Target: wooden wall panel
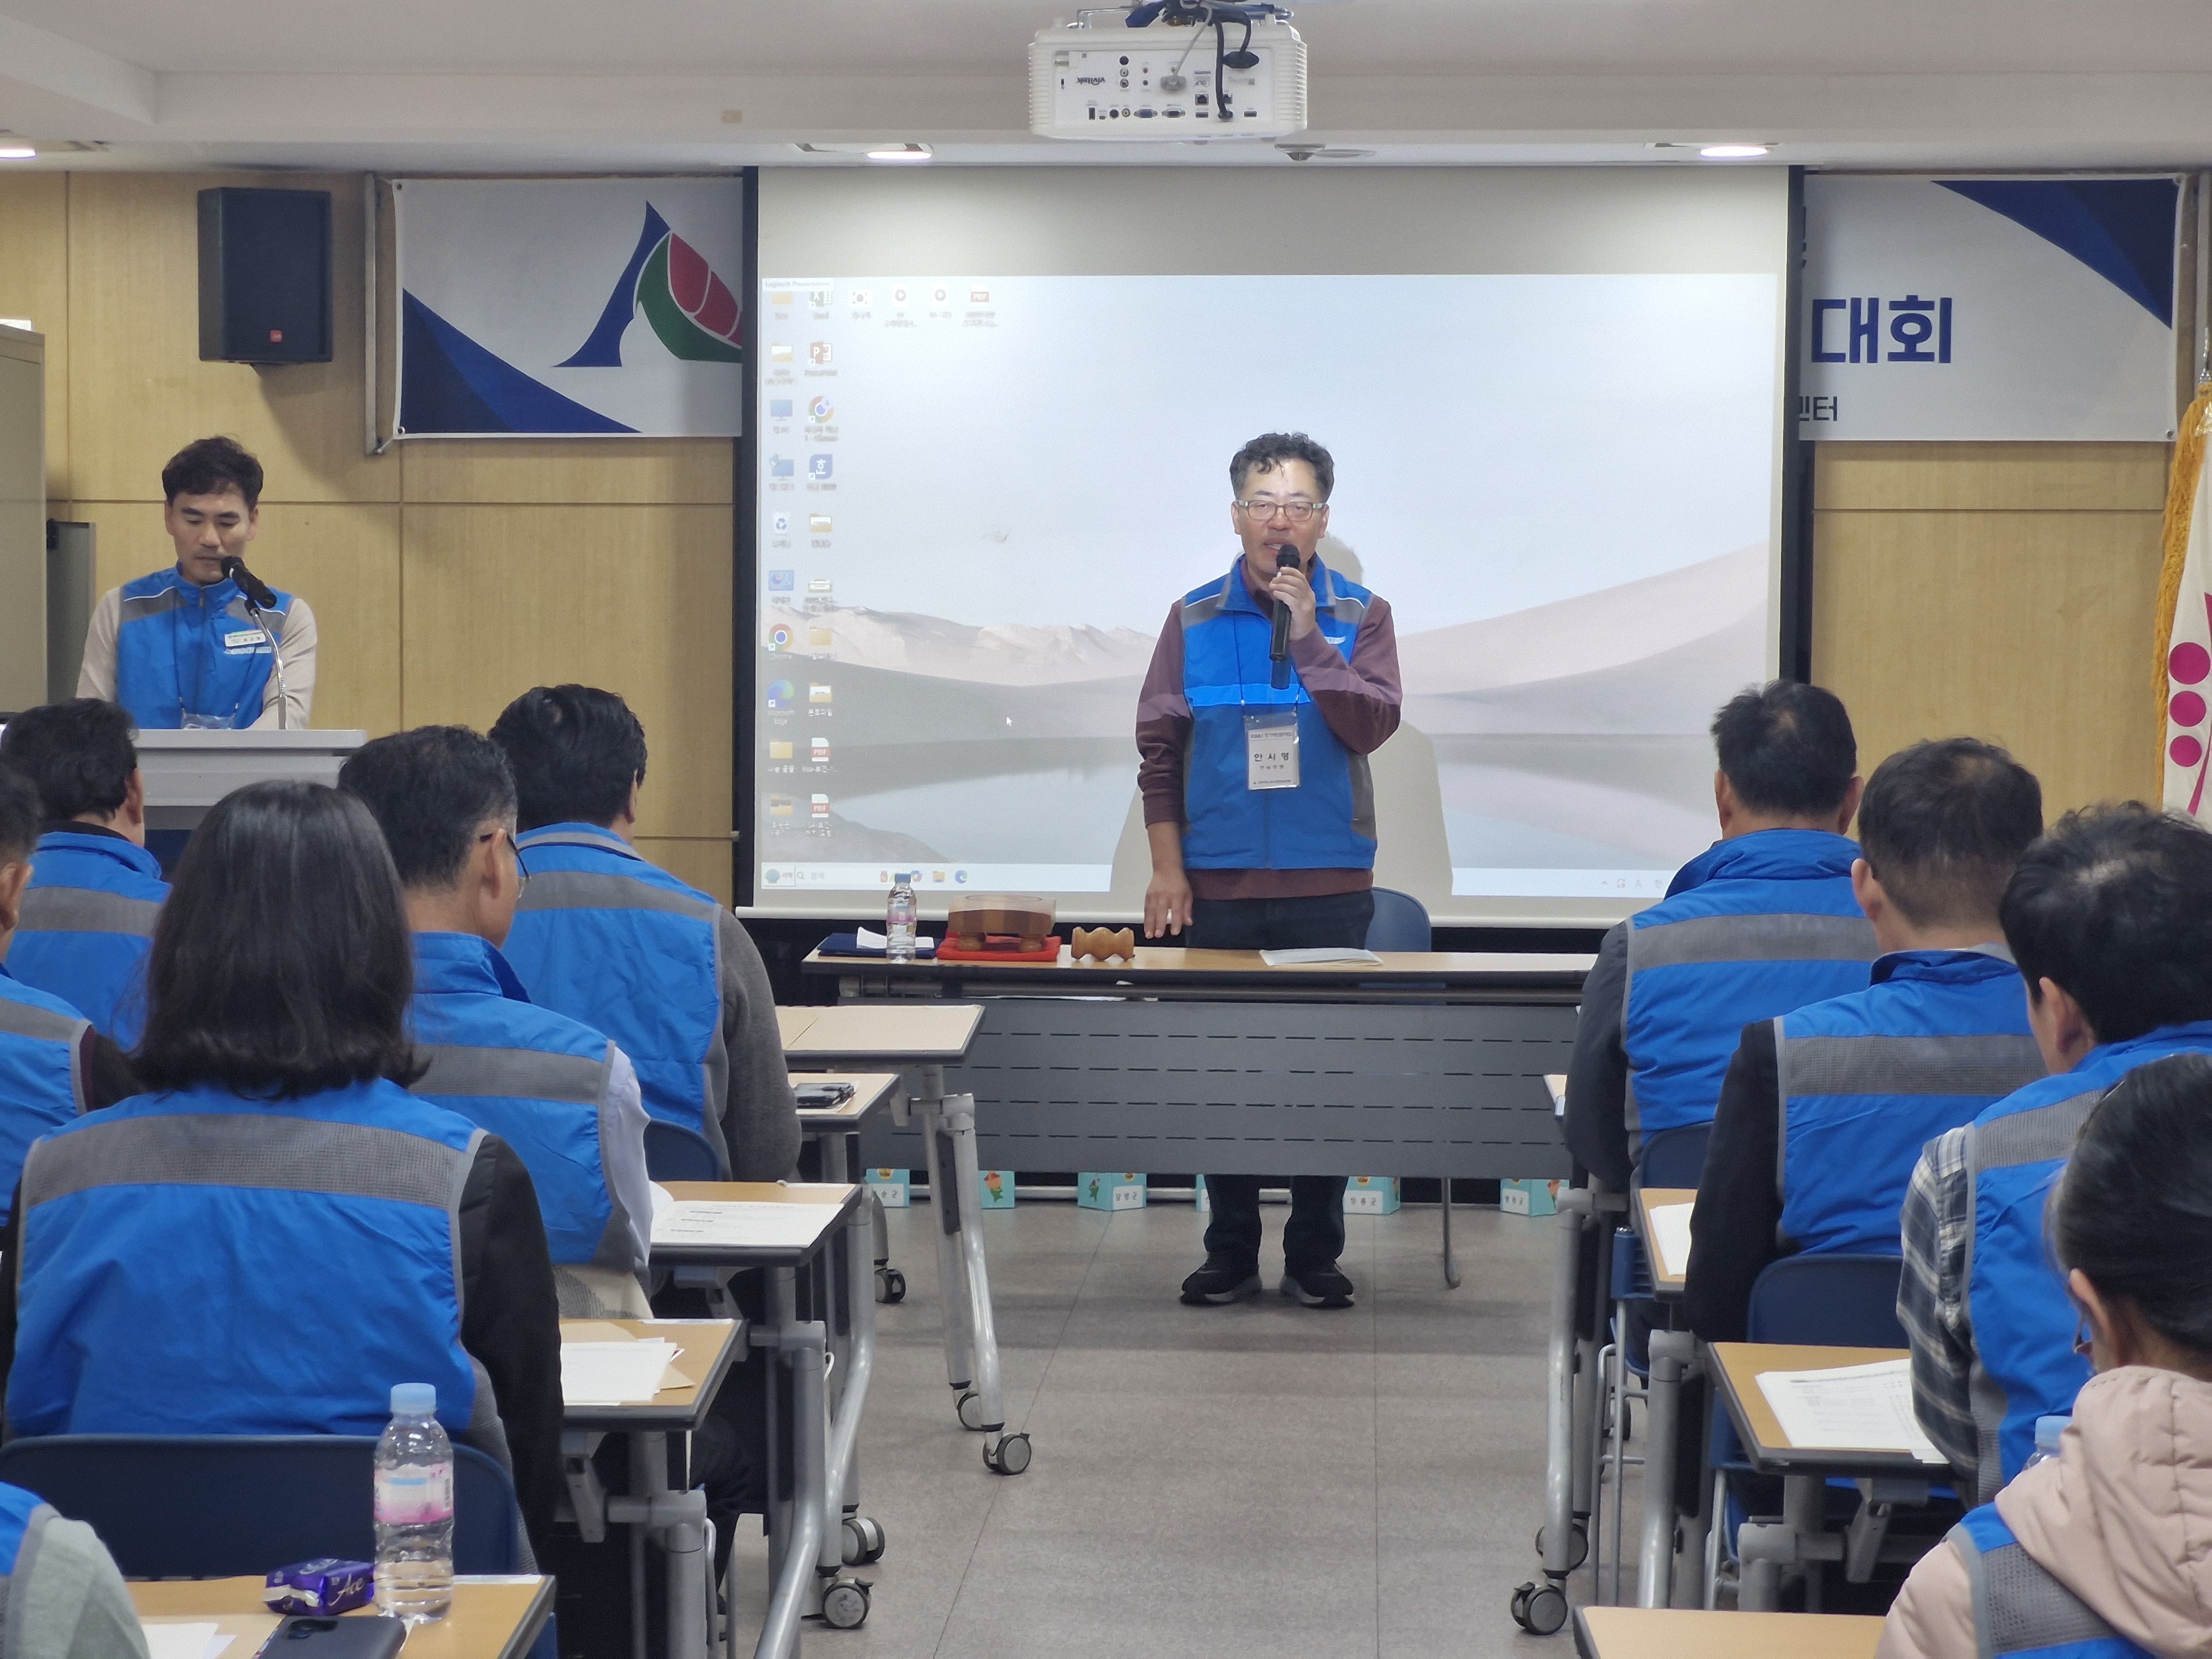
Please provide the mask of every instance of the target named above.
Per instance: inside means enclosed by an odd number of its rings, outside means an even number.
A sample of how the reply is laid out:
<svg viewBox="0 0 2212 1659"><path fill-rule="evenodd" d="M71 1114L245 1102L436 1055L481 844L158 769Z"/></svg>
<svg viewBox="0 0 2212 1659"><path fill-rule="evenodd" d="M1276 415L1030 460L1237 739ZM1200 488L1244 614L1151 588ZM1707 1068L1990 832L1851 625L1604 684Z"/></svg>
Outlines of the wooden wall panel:
<svg viewBox="0 0 2212 1659"><path fill-rule="evenodd" d="M557 440L409 440L395 447L403 468L404 499L410 502L609 503L728 506L733 499L733 445L730 440L578 439Z"/></svg>
<svg viewBox="0 0 2212 1659"><path fill-rule="evenodd" d="M732 902L734 868L729 839L684 839L640 836L635 848L645 857L693 886L713 896L726 905Z"/></svg>
<svg viewBox="0 0 2212 1659"><path fill-rule="evenodd" d="M731 826L732 517L727 507L500 505L407 506L402 532L405 602L402 654L405 724L452 720L486 727L512 697L535 684L581 681L622 693L645 726L652 758L640 814L642 835L726 840Z"/></svg>
<svg viewBox="0 0 2212 1659"><path fill-rule="evenodd" d="M1815 489L1815 508L1835 511L2029 511L2106 510L2162 511L2169 447L2161 443L1833 443L1820 446Z"/></svg>
<svg viewBox="0 0 2212 1659"><path fill-rule="evenodd" d="M54 512L69 500L69 345L67 224L70 174L62 173L20 173L0 176L0 316L27 319L45 337L46 492Z"/></svg>
<svg viewBox="0 0 2212 1659"><path fill-rule="evenodd" d="M357 175L283 175L283 186L333 191L334 362L264 368L198 359L197 191L216 184L270 185L269 175L70 174L69 259L73 499L96 501L158 500L160 467L185 441L216 432L234 435L264 462L268 501L397 501L399 490L398 463L363 454L361 180Z"/></svg>

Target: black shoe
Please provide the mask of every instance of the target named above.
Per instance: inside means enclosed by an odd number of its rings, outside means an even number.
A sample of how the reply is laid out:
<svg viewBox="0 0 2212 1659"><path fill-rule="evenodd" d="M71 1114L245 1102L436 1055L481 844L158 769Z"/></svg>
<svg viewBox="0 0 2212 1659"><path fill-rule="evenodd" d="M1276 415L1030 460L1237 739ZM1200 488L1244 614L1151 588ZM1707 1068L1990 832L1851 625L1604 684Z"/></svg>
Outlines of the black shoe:
<svg viewBox="0 0 2212 1659"><path fill-rule="evenodd" d="M1255 1264L1210 1254L1205 1264L1184 1279L1180 1299L1188 1305L1225 1304L1259 1292L1263 1285Z"/></svg>
<svg viewBox="0 0 2212 1659"><path fill-rule="evenodd" d="M1299 1300L1306 1306L1318 1308L1346 1308L1352 1305L1354 1285L1334 1262L1287 1267L1279 1286L1282 1294Z"/></svg>

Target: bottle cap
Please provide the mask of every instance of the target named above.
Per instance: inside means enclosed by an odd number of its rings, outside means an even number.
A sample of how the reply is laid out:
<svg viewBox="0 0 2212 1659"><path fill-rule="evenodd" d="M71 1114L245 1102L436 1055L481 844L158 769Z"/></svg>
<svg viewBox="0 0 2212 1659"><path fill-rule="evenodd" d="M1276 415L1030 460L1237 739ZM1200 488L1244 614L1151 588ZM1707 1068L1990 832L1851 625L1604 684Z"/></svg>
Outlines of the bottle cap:
<svg viewBox="0 0 2212 1659"><path fill-rule="evenodd" d="M414 1382L392 1385L390 1395L390 1408L395 1416L427 1416L435 1413L437 1398L435 1386L428 1383Z"/></svg>
<svg viewBox="0 0 2212 1659"><path fill-rule="evenodd" d="M2037 1451L2057 1454L2063 1431L2071 1421L2070 1414L2040 1415L2036 1420L2034 1433L2034 1445Z"/></svg>

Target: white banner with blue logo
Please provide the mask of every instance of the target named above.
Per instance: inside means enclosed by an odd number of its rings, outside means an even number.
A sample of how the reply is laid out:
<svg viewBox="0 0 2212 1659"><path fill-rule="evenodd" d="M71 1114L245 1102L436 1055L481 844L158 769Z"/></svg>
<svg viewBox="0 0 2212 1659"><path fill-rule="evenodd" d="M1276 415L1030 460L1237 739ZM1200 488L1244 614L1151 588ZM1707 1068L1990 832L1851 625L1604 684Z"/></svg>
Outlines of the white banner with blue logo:
<svg viewBox="0 0 2212 1659"><path fill-rule="evenodd" d="M396 431L401 437L548 434L736 436L743 423L743 180L719 176L572 179L401 179L392 183L400 313Z"/></svg>
<svg viewBox="0 0 2212 1659"><path fill-rule="evenodd" d="M1806 264L1802 292L1799 432L1806 439L2158 441L2172 438L2176 416L2175 299L2180 180L2173 175L2054 178L1815 174L1805 179Z"/></svg>

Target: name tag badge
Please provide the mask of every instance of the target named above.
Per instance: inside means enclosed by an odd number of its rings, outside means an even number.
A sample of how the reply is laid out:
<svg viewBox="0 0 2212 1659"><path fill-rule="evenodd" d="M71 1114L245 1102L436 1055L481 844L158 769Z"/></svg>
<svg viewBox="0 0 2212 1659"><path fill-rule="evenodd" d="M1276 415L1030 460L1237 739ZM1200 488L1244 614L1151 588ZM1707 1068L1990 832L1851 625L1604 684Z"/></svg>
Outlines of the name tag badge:
<svg viewBox="0 0 2212 1659"><path fill-rule="evenodd" d="M1246 713L1244 719L1248 765L1248 788L1254 790L1295 789L1300 782L1297 721L1294 709Z"/></svg>
<svg viewBox="0 0 2212 1659"><path fill-rule="evenodd" d="M225 635L223 642L227 649L234 653L259 652L265 653L269 649L267 639L258 628L230 632Z"/></svg>

